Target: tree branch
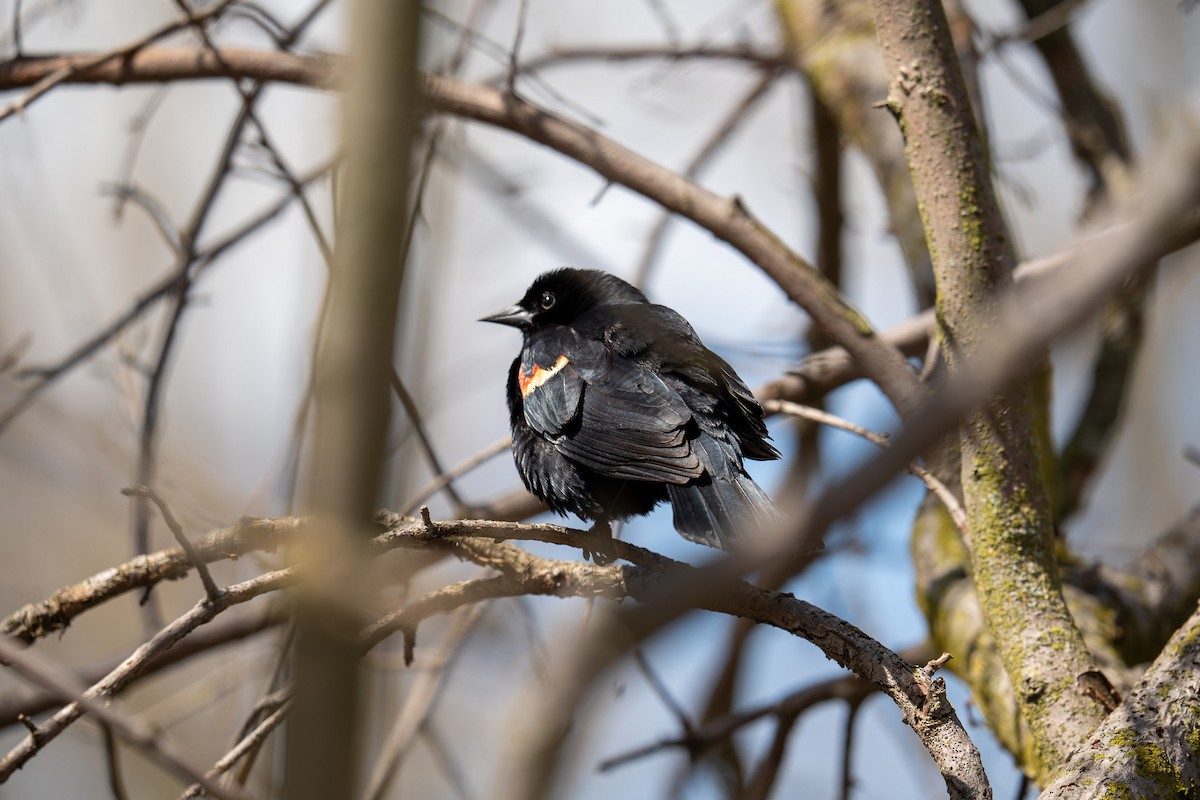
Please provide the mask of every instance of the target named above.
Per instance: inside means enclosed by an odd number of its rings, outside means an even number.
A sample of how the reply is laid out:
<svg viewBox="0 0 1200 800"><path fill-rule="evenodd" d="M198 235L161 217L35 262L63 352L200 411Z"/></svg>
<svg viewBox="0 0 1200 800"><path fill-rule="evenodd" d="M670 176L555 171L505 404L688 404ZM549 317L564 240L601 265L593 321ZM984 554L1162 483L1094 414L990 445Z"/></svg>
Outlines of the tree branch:
<svg viewBox="0 0 1200 800"><path fill-rule="evenodd" d="M0 784L5 781L87 711L100 704L95 701L117 694L140 675L150 661L159 656L198 627L210 621L227 608L246 602L264 593L291 585L295 580L296 571L292 569L270 573L226 588L216 601L202 600L188 612L164 628L117 667L81 694L78 701L72 702L43 723L30 730L29 734L0 760ZM200 775L188 777L189 782L199 782L207 787L207 779Z"/></svg>
<svg viewBox="0 0 1200 800"><path fill-rule="evenodd" d="M27 643L68 627L77 616L87 610L129 591L151 587L163 580L178 580L186 575L193 562L182 549L173 548L137 557L56 592L45 600L27 605L11 614L0 623L0 632ZM300 518L286 517L271 519L247 520L228 528L219 529L199 538L193 545L198 557L206 563L239 556L256 551L271 551L291 541L299 529L307 525L307 521Z"/></svg>
<svg viewBox="0 0 1200 800"><path fill-rule="evenodd" d="M263 614L245 614L207 626L178 644L165 654L148 662L141 675L147 676L228 645L240 642L259 633L272 629L284 621L285 617L279 608ZM13 692L0 693L0 729L18 724L21 717L31 718L59 705L59 696L48 692ZM89 685L97 682L121 663L124 658L79 672L79 679Z"/></svg>
<svg viewBox="0 0 1200 800"><path fill-rule="evenodd" d="M1200 740L1200 646L1200 610L1196 611L1171 639L1126 700L1099 727L1041 795L1041 800L1081 800L1085 798L1134 797L1141 798L1193 798L1200 784L1200 762L1197 758L1197 744Z"/></svg>
<svg viewBox="0 0 1200 800"><path fill-rule="evenodd" d="M448 547L460 557L499 571L500 577L449 586L379 621L364 634L363 645L368 648L396 630L415 637L416 625L427 616L491 597L520 594L653 599L697 570L624 542L609 540L605 552L604 536L553 525L526 525L481 521L401 521L391 517L392 528L372 541L376 553L398 548ZM829 655L893 698L950 781L964 781L964 786L986 786L977 752L943 697L944 688L922 677L924 673L847 623L796 598L735 581L698 601L698 607L771 625L808 639ZM298 581L298 568L290 568L225 588L214 602L206 598L186 614L174 621L86 692L88 698L116 695L141 673L149 662L225 609L268 592L292 586ZM73 704L58 712L0 761L0 782L82 715L83 709ZM590 549L639 562L635 566L604 565L542 559L497 538L530 539ZM275 546L280 529L294 532L300 526L288 518L279 528L259 522L252 530L260 532L258 544ZM170 550L133 560L176 564L185 571L190 562L181 550ZM195 546L202 559L214 557L216 539L229 539L235 528L215 536L202 537ZM226 548L241 553L254 548L249 536ZM126 580L124 590L133 588Z"/></svg>
<svg viewBox="0 0 1200 800"><path fill-rule="evenodd" d="M34 86L51 76L61 75L60 84L109 84L114 86L210 79L249 79L293 84L318 88L333 88L336 61L331 57L309 55L305 56L282 52L222 48L218 53L206 48L162 47L140 47L130 54L74 54L15 58L0 63L0 90Z"/></svg>
<svg viewBox="0 0 1200 800"><path fill-rule="evenodd" d="M591 167L608 180L639 192L667 209L688 218L736 248L771 277L837 343L845 347L897 407L904 410L912 400L918 383L901 354L879 339L865 318L821 275L752 216L738 198L724 199L611 141L594 130L553 115L522 100L489 87L464 84L445 77L427 76L423 84L426 98L436 110L511 130ZM77 82L127 83L219 77L252 77L325 86L330 82L330 62L325 59L304 59L290 54L229 50L216 55L209 50L144 50L121 62L106 61L76 74ZM15 59L0 66L0 89L24 85L52 67L60 68L81 56L52 59Z"/></svg>
<svg viewBox="0 0 1200 800"><path fill-rule="evenodd" d="M1045 783L1105 715L1104 706L1076 688L1079 677L1098 671L1096 662L1068 611L1055 558L1053 521L1034 438L1034 408L1028 379L1016 383L965 418L959 429L963 491L970 532L968 549L981 607L1031 733L1031 751L1016 754L1037 781ZM937 288L940 344L952 376L977 357L995 330L998 293L1011 284L1015 260L995 196L943 7L937 0L870 0L877 33L891 76L887 104L904 131L905 149L925 221Z"/></svg>
<svg viewBox="0 0 1200 800"><path fill-rule="evenodd" d="M150 728L121 710L89 694L76 677L41 654L23 650L9 638L0 636L0 660L9 668L78 707L94 715L108 729L127 741L152 760L186 781L199 783L214 797L224 800L240 800L247 797L240 789L222 787L189 763L176 746L167 740L163 734ZM32 735L26 740L37 738Z"/></svg>

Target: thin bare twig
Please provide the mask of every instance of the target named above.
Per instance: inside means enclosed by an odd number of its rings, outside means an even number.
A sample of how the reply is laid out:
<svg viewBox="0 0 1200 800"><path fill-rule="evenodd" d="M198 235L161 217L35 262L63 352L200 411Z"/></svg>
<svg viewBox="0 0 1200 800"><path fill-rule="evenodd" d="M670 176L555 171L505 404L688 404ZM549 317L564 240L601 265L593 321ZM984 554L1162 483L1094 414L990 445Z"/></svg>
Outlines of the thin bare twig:
<svg viewBox="0 0 1200 800"><path fill-rule="evenodd" d="M1085 4L1088 0L1061 0L1039 14L1026 20L1009 31L987 37L980 49L980 58L986 57L992 50L1016 43L1033 43L1067 26L1076 12Z"/></svg>
<svg viewBox="0 0 1200 800"><path fill-rule="evenodd" d="M220 590L215 583L207 566L187 537L181 526L162 497L149 486L138 486L124 488L121 493L126 496L148 499L157 506L167 526L188 557L191 564L198 572L206 593L210 600L217 600L220 594Z"/></svg>
<svg viewBox="0 0 1200 800"><path fill-rule="evenodd" d="M778 777L790 736L795 727L797 716L780 716L777 721L776 731L769 749L760 762L742 796L746 800L767 800Z"/></svg>
<svg viewBox="0 0 1200 800"><path fill-rule="evenodd" d="M149 660L140 675L146 677L185 662L195 656L207 653L230 644L237 643L280 624L285 617L279 608L273 608L262 614L246 614L208 625L188 637L162 656ZM59 705L58 696L45 691L34 693L13 691L0 695L0 729L19 724L23 715L27 718L43 713ZM78 678L89 685L98 681L118 666L122 659L92 667L80 672Z"/></svg>
<svg viewBox="0 0 1200 800"><path fill-rule="evenodd" d="M133 118L129 126L129 139L126 145L118 173L119 177L115 184L118 189L113 210L115 221L121 221L124 212L125 202L128 198L119 193L121 187L132 187L134 168L150 127L150 123L156 113L162 107L169 88L164 86L153 92L141 109ZM177 229L172 223L166 226L173 237ZM172 244L172 250L177 249L177 245ZM165 220L168 215L161 215Z"/></svg>
<svg viewBox="0 0 1200 800"><path fill-rule="evenodd" d="M116 207L119 214L126 201L131 201L145 211L153 223L156 230L173 253L178 253L182 245L178 229L170 218L170 213L160 201L149 193L129 182L115 184L101 184L100 193L110 195L116 199Z"/></svg>
<svg viewBox="0 0 1200 800"><path fill-rule="evenodd" d="M645 0L646 4L657 19L669 44L675 47L679 46L681 40L680 27L663 0Z"/></svg>
<svg viewBox="0 0 1200 800"><path fill-rule="evenodd" d="M372 770L364 797L370 800L383 800L404 758L429 720L446 685L448 668L482 616L487 605L478 603L458 612L453 629L440 644L428 668L420 674L409 691L407 698L384 742L379 756Z"/></svg>
<svg viewBox="0 0 1200 800"><path fill-rule="evenodd" d="M449 470L437 476L417 493L415 497L404 506L404 513L410 515L416 512L419 507L424 504L437 492L444 487L448 487L451 481L473 470L496 456L509 450L511 443L511 437L503 437Z"/></svg>
<svg viewBox="0 0 1200 800"><path fill-rule="evenodd" d="M779 68L765 70L759 79L743 97L731 107L725 117L680 173L688 179L695 180L729 140L751 111L762 99L776 82L781 73ZM644 287L658 259L672 218L671 212L663 212L649 235L641 258L633 273L633 284Z"/></svg>
<svg viewBox="0 0 1200 800"><path fill-rule="evenodd" d="M649 60L660 60L670 62L681 62L689 60L710 60L739 62L761 69L783 68L795 69L795 61L785 52L759 50L746 45L723 46L719 45L701 45L693 47L682 47L671 45L653 45L626 47L602 45L598 46L578 46L551 48L544 55L528 60L524 66L525 71L534 71L582 61L611 61L615 62ZM486 82L494 84L498 81L494 76Z"/></svg>
<svg viewBox="0 0 1200 800"><path fill-rule="evenodd" d="M677 720L686 735L690 735L695 727L684 708L672 694L659 676L653 669L641 648L635 648L633 652L635 663L646 678L653 691Z"/></svg>
<svg viewBox="0 0 1200 800"><path fill-rule="evenodd" d="M285 719L290 708L290 692L273 701L273 709L254 728L243 735L234 747L222 756L206 774L207 779L215 781L234 767L246 755L259 749L268 737ZM180 796L180 800L186 800L203 796L204 787L197 783L187 788Z"/></svg>
<svg viewBox="0 0 1200 800"><path fill-rule="evenodd" d="M887 437L824 411L784 400L765 400L762 407L769 412L778 412L819 423L855 434L881 448L888 448L890 443ZM965 537L969 534L965 512L956 495L941 481L923 466L914 462L906 466L909 472L920 479L941 501L961 534Z"/></svg>
<svg viewBox="0 0 1200 800"><path fill-rule="evenodd" d="M173 272L138 296L126 312L90 337L53 365L28 367L19 371L17 376L36 380L13 403L0 412L0 432L29 407L38 396L56 381L84 362L108 344L170 293L176 284L177 277ZM227 252L242 243L281 215L292 203L295 197L289 193L227 236L200 252L198 270L205 270ZM329 163L316 168L300 179L302 184L307 185L328 175L333 165Z"/></svg>
<svg viewBox="0 0 1200 800"><path fill-rule="evenodd" d="M15 55L18 59L23 56L22 16L23 0L17 0L14 4L11 28L12 41L14 46Z"/></svg>
<svg viewBox="0 0 1200 800"><path fill-rule="evenodd" d="M264 593L291 585L296 579L295 568L269 573L226 588L216 601L202 600L189 611L165 627L117 667L82 693L78 699L61 709L0 759L0 784L6 780L87 711L92 711L97 707L104 708L103 699L117 694L141 674L147 664L198 627L209 622L228 607L246 602ZM217 797L242 797L241 791L227 791L214 786L202 775L193 770L184 777L190 782L198 782ZM1 640L5 649L14 648L6 640Z"/></svg>
<svg viewBox="0 0 1200 800"><path fill-rule="evenodd" d="M521 0L518 16L518 21L513 43L509 56L509 61L505 84L508 95L515 96L515 83L519 70L519 54L524 35L528 11L529 0Z"/></svg>
<svg viewBox="0 0 1200 800"><path fill-rule="evenodd" d="M422 737L450 783L453 790L460 800L473 800L474 796L467 783L460 765L455 759L453 750L438 731L433 719L429 719L421 730Z"/></svg>
<svg viewBox="0 0 1200 800"><path fill-rule="evenodd" d="M289 622L279 645L268 685L268 692L257 704L245 721L237 737L237 741L247 737L262 719L265 714L269 713L275 708L277 703L291 696L291 688L288 682L290 660L296 634L296 626L293 618ZM264 740L260 740L257 745L242 756L241 765L232 779L241 786L245 784L260 752Z"/></svg>
<svg viewBox="0 0 1200 800"><path fill-rule="evenodd" d="M183 779L200 783L215 797L225 800L245 800L246 796L240 790L226 789L215 784L189 763L181 751L166 739L165 735L146 726L136 719L101 699L64 669L38 653L23 649L11 639L0 635L0 659L20 675L57 694L71 704L68 708L80 709L77 713L88 712L148 757ZM31 735L25 739L38 748L52 737L44 728L38 728L38 737ZM10 761L6 756L0 776L0 782L11 774Z"/></svg>
<svg viewBox="0 0 1200 800"><path fill-rule="evenodd" d="M111 725L103 722L100 726L104 744L106 769L110 790L114 800L128 800L128 795L121 772L118 747Z"/></svg>
<svg viewBox="0 0 1200 800"><path fill-rule="evenodd" d="M22 113L32 104L58 86L68 81L80 73L130 57L142 49L191 25L197 20L202 22L218 17L230 5L238 0L220 0L198 15L189 15L188 19L171 23L133 42L61 67L35 83L25 95L0 110L0 122L15 114ZM19 36L19 25L13 29Z"/></svg>
<svg viewBox="0 0 1200 800"><path fill-rule="evenodd" d="M397 371L393 367L390 378L392 389L405 409L423 451L435 475L441 477L449 475L437 454L431 438L425 426L422 415L413 398L401 380ZM450 476L445 478L438 488L444 488L450 496L458 508L466 507L464 502L452 485Z"/></svg>
<svg viewBox="0 0 1200 800"><path fill-rule="evenodd" d="M847 705L847 714L844 724L844 729L841 753L841 779L839 789L839 800L849 800L851 792L855 782L852 769L853 753L853 737L855 725L862 705L862 700L850 700Z"/></svg>

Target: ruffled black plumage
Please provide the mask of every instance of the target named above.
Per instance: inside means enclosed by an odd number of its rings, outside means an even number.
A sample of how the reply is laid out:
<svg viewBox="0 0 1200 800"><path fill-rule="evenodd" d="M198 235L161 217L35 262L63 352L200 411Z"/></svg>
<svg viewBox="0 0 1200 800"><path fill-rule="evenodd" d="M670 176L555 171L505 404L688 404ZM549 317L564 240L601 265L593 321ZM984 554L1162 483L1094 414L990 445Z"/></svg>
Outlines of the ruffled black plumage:
<svg viewBox="0 0 1200 800"><path fill-rule="evenodd" d="M780 514L773 503L745 471L743 459L770 460L780 456L769 440L761 406L731 366L704 346L688 322L671 308L650 303L638 288L602 271L563 268L539 276L519 303L484 320L519 327L524 337L522 350L510 368L507 391L516 465L528 489L559 513L570 513L602 524L644 514L666 499L673 505L675 527L686 539L728 549L741 531L762 527Z"/></svg>

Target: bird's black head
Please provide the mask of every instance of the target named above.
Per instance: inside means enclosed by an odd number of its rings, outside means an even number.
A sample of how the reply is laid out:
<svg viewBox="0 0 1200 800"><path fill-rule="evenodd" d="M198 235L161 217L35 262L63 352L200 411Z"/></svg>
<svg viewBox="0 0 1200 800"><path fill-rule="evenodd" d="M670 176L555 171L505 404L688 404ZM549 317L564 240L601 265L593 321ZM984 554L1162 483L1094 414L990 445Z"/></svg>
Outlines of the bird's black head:
<svg viewBox="0 0 1200 800"><path fill-rule="evenodd" d="M640 290L623 280L603 271L571 268L562 268L542 274L536 279L518 303L480 320L513 326L525 331L544 324L569 324L581 314L599 305L648 303L647 298Z"/></svg>

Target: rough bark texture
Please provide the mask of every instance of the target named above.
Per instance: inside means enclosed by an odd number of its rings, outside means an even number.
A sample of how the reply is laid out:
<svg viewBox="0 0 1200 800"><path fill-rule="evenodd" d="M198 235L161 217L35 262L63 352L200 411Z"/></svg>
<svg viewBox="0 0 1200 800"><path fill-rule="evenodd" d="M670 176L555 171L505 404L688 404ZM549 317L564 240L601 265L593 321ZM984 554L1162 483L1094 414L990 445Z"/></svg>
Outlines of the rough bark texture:
<svg viewBox="0 0 1200 800"><path fill-rule="evenodd" d="M1064 591L1069 608L1091 650L1122 694L1132 688L1141 674L1132 666L1154 659L1176 628L1188 619L1200 597L1200 509L1195 510L1159 538L1154 545L1125 568L1081 565L1066 568ZM982 616L977 595L966 567L967 555L957 532L935 498L928 497L919 513L913 539L913 556L916 572L918 600L930 625L930 639L935 649L956 654L947 667L973 687L973 699L999 741L1013 754L1029 750L1029 728L1022 723L1010 682Z"/></svg>
<svg viewBox="0 0 1200 800"><path fill-rule="evenodd" d="M1041 783L1049 778L1104 717L1105 705L1077 688L1077 680L1096 672L1096 664L1066 606L1055 560L1052 516L1040 469L1034 430L1034 408L1029 383L1023 380L970 416L960 429L964 499L969 521L971 569L981 608L1031 734L1028 751L1019 754L1028 773ZM937 284L938 335L952 375L979 349L989 336L989 321L996 317L995 292L1010 282L1015 259L1005 232L942 7L934 0L906 3L872 0L876 29L892 79L887 104L899 122L925 226Z"/></svg>
<svg viewBox="0 0 1200 800"><path fill-rule="evenodd" d="M1200 610L1196 611L1184 626L1178 630L1128 698L1094 733L1068 766L1041 795L1042 800L1144 798L1200 798L1200 766L1195 755L1200 751L1200 646Z"/></svg>

